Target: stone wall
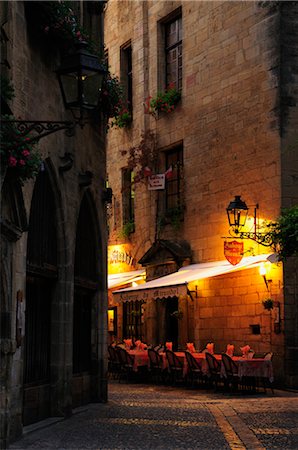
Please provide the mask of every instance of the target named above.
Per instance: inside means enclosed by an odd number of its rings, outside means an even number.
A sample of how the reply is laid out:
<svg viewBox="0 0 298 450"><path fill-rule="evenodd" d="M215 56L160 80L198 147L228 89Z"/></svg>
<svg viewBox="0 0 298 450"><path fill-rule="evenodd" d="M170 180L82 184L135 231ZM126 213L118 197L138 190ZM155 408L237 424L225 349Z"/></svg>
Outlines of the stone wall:
<svg viewBox="0 0 298 450"><path fill-rule="evenodd" d="M106 272L106 206L102 200L106 174L105 135L100 132L101 127L99 123L95 125L87 125L82 129L76 126L76 136L68 137L61 131L42 139L38 145L49 177L54 199L57 221L58 277L52 299L51 344L50 416L70 415L72 408L72 375L73 325L74 266L77 222L82 198L87 191L91 199L95 224L95 245L97 254L96 270L99 275L99 287L94 294L93 302L91 387L88 397L93 401L106 401L107 397L106 321L107 311ZM27 120L73 120L70 112L65 111L55 72L60 62L60 54L55 43L47 43L31 34L25 15L25 2L8 2L8 20L4 27L8 37L7 56L10 67L8 75L15 89L15 96L10 106L15 117ZM23 326L23 340L20 347L15 347L16 331L16 305L17 291L22 291L26 306L26 262L27 232L24 232L19 240L8 243L8 250L11 254L11 261L5 281L7 285L4 291L6 299L1 299L1 313L4 300L9 303L8 308L12 318L9 333L13 345L11 351L2 358L4 352L1 344L1 359L4 363L1 367L1 419L1 449L22 434L23 420L23 406L24 334L25 322ZM29 222L34 180L26 181L21 189L27 220ZM80 186L80 174L91 171L95 177L89 186ZM65 152L73 155L73 164L68 171L59 170L64 163ZM39 403L32 395L32 402ZM6 212L9 205L1 210ZM4 372L10 376L4 378ZM2 262L5 256L2 251ZM85 396L84 388L81 394Z"/></svg>
<svg viewBox="0 0 298 450"><path fill-rule="evenodd" d="M131 39L133 72L133 124L128 130L110 130L108 134L108 176L114 195L114 215L111 220L109 244L122 243L118 233L121 228L121 169L127 165L127 153L123 152L139 142L142 131L154 130L160 154L159 171L164 172L163 152L183 142L185 208L183 221L179 230L167 225L159 236L164 239L185 239L191 244L194 263L224 259L223 237L228 235L228 224L225 209L235 195L240 195L249 207L249 229L253 230L253 208L258 204L258 224L265 220L273 220L279 215L281 207L297 203L294 173L298 164L293 154L288 160L288 168L292 167L291 178L286 175L285 159L281 151L281 127L288 131L283 139L292 140L297 118L296 110L289 99L295 97L295 49L282 77L280 76L281 52L281 10L276 2L258 2L153 1L145 2L108 2L105 15L106 31L105 39L111 70L120 75L119 48ZM232 340L238 346L248 342L258 351L273 350L276 354L276 373L279 378L283 371L284 336L287 332L288 314L283 305L283 289L293 292L298 283L292 279L292 288L286 285L288 278L283 279L281 262L272 272L269 293L257 270L249 270L208 280L203 284L201 298L193 305L194 315L191 319L188 335L197 341L215 339L222 346ZM172 113L155 118L144 113L141 106L147 96L156 94L162 87L162 63L163 59L162 20L180 7L182 11L183 43L183 83L181 103ZM134 258L138 261L153 243L156 236L156 217L159 206L157 192L147 190L145 183L136 185L135 206L135 231L129 238ZM273 317L263 309L261 301L269 295L281 305L281 333L274 333ZM283 17L285 36L290 35L293 47L295 16L293 2L287 2L292 13L290 17L286 11ZM244 240L244 255L264 253L272 251L249 240ZM280 92L290 68L291 74L284 100L288 99L286 121L280 106ZM253 335L251 325L260 324L261 335ZM297 327L291 320L289 340ZM284 58L289 59L288 51L284 51ZM181 334L184 340L187 335L184 330ZM291 294L289 304L295 303Z"/></svg>
<svg viewBox="0 0 298 450"><path fill-rule="evenodd" d="M282 202L281 207L286 208L298 204L298 179L297 175L298 163L298 131L298 110L297 105L298 99L297 84L298 80L297 71L298 64L297 53L298 40L297 31L297 20L298 6L296 2L287 2L281 5L281 64L280 68L281 78L280 104L281 126L281 130ZM297 258L289 258L284 264L285 308L285 318L286 322L285 333L285 370L287 375L286 380L289 385L293 386L298 386L298 273Z"/></svg>

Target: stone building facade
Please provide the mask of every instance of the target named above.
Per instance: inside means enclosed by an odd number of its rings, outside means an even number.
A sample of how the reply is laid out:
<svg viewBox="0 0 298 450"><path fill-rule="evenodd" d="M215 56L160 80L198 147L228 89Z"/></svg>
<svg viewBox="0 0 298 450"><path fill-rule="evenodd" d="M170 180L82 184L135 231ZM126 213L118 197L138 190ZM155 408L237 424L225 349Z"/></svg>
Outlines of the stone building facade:
<svg viewBox="0 0 298 450"><path fill-rule="evenodd" d="M107 312L106 261L107 232L106 227L106 205L103 199L106 175L105 131L98 116L93 122L76 128L74 136L68 137L62 130L40 139L38 146L43 160L37 177L22 184L1 166L1 381L1 449L22 434L23 426L53 416L69 416L74 407L90 402L104 402L107 398L106 365L106 316ZM14 98L7 104L1 96L2 114L6 112L24 120L58 121L73 120L71 114L65 110L55 71L60 64L61 48L59 41L49 40L38 27L40 18L38 14L49 2L19 2L1 2L1 75L9 79L14 88ZM97 7L94 2L75 2L82 22L99 44L102 34L102 3Z"/></svg>
<svg viewBox="0 0 298 450"><path fill-rule="evenodd" d="M240 195L249 207L247 230L259 229L263 221L276 219L283 209L297 204L297 4L293 2L121 1L109 1L105 10L105 42L111 71L119 76L132 103L132 122L127 128L112 128L108 133L107 154L108 179L114 195L109 220L109 244L111 249L123 246L136 263L135 269L146 268L147 281L176 271L183 266L224 260L224 241L230 242L226 208L235 195ZM285 263L271 264L265 283L257 268L251 268L190 283L188 295L154 298L132 302L130 295L110 295L110 307L118 310L113 338L119 339L136 334L149 343L158 343L173 337L179 347L184 348L186 342L193 341L200 349L209 341L214 341L217 351L224 351L228 343L234 343L237 351L242 344L249 344L257 352L274 351L275 380L290 386L298 386L297 260L290 257ZM148 105L158 92L163 92L171 81L181 93L181 100L170 113L153 111ZM243 257L271 253L273 249L257 244L254 240L233 238L243 247ZM148 173L165 175L165 189L148 190ZM131 270L110 260L109 273ZM261 302L269 296L274 302L273 310L265 311ZM141 317L138 323L130 318L137 314ZM122 288L132 286L123 280ZM138 158L139 166L131 168ZM180 319L172 318L181 311Z"/></svg>

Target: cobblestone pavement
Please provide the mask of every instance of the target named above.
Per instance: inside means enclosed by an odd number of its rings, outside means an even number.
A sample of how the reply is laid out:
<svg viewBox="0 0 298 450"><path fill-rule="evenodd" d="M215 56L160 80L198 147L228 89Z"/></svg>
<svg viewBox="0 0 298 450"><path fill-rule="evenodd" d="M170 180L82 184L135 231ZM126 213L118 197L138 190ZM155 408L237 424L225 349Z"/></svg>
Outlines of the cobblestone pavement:
<svg viewBox="0 0 298 450"><path fill-rule="evenodd" d="M279 391L249 395L217 393L200 389L188 389L180 387L119 383L113 380L109 385L109 402L105 404L91 404L76 410L73 416L66 420L50 419L35 426L26 427L24 437L9 447L13 449L100 449L205 449L298 449L298 393Z"/></svg>

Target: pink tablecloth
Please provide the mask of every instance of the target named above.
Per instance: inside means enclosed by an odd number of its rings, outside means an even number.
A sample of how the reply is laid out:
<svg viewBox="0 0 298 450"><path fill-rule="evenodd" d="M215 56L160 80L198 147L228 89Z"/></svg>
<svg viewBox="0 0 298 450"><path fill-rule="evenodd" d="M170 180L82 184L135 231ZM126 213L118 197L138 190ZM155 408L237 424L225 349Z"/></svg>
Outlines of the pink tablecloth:
<svg viewBox="0 0 298 450"><path fill-rule="evenodd" d="M138 367L141 366L148 366L149 364L148 350L129 350L128 353L132 356L134 357L134 361L133 368L134 371L138 371Z"/></svg>
<svg viewBox="0 0 298 450"><path fill-rule="evenodd" d="M205 353L200 353L194 352L192 354L200 366L203 374L208 376L209 371ZM185 376L188 372L188 366L186 356L184 359L184 369L183 371ZM219 354L214 354L213 356L218 360L220 361L221 359L221 355Z"/></svg>
<svg viewBox="0 0 298 450"><path fill-rule="evenodd" d="M274 378L273 375L273 370L272 361L259 358L253 359L238 359L236 363L238 367L238 375L240 378L244 377L251 377L266 378L272 383Z"/></svg>

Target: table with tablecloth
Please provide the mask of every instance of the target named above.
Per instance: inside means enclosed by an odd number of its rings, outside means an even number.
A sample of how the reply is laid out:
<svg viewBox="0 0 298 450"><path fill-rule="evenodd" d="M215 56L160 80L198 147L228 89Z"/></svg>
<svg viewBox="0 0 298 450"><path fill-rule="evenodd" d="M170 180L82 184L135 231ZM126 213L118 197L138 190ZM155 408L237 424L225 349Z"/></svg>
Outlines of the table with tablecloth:
<svg viewBox="0 0 298 450"><path fill-rule="evenodd" d="M239 378L247 377L264 378L268 379L271 384L274 379L273 374L273 370L272 361L261 358L245 359L239 358L236 362L238 369L238 374Z"/></svg>
<svg viewBox="0 0 298 450"><path fill-rule="evenodd" d="M149 364L149 360L148 351L146 350L141 350L135 349L133 350L128 350L128 353L134 358L133 367L133 371L137 372L139 367L142 366L148 366Z"/></svg>

